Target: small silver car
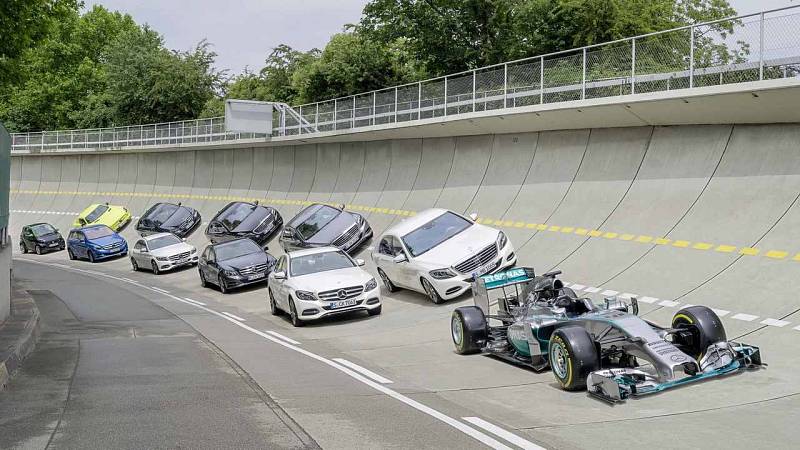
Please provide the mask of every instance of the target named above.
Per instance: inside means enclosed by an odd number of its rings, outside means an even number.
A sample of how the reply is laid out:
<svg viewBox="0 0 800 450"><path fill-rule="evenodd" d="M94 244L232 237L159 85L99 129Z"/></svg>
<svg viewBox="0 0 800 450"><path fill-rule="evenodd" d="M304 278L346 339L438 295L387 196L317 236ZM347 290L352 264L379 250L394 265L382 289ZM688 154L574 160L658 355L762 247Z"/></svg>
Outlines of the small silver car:
<svg viewBox="0 0 800 450"><path fill-rule="evenodd" d="M198 256L196 248L190 244L170 233L158 233L138 239L130 252L131 263L134 271L144 268L151 270L156 275L169 270L188 265L198 265Z"/></svg>

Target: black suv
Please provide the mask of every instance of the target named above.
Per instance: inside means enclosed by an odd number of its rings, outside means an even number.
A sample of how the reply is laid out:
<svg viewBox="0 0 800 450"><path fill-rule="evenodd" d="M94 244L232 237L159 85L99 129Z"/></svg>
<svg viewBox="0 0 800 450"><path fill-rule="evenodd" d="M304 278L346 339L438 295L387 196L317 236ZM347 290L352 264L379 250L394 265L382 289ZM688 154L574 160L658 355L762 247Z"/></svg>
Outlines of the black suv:
<svg viewBox="0 0 800 450"><path fill-rule="evenodd" d="M312 204L297 214L292 220L288 222L279 240L281 245L286 252L300 249L325 246L334 246L349 253L370 239L374 233L362 215L345 211L343 205L337 208L326 204Z"/></svg>
<svg viewBox="0 0 800 450"><path fill-rule="evenodd" d="M35 223L23 227L20 236L20 250L23 254L31 251L40 254L56 251L64 250L65 246L65 242L63 237L58 230L48 223Z"/></svg>
<svg viewBox="0 0 800 450"><path fill-rule="evenodd" d="M264 207L257 203L239 202L231 202L222 209L216 215L209 223L206 229L205 234L212 243L218 243L241 238L250 238L262 247L266 245L283 224L283 220L278 211L271 207Z"/></svg>
<svg viewBox="0 0 800 450"><path fill-rule="evenodd" d="M136 225L136 230L143 236L151 234L166 232L171 233L181 238L189 236L200 224L202 219L200 213L195 209L185 206L180 203L176 204L166 203L156 203L145 212L138 221Z"/></svg>
<svg viewBox="0 0 800 450"><path fill-rule="evenodd" d="M199 274L202 286L206 287L210 284L217 285L222 293L226 293L233 288L256 283L265 283L276 262L276 258L266 252L257 244L249 238L243 238L216 244L211 244L207 246L200 257L198 265Z"/></svg>

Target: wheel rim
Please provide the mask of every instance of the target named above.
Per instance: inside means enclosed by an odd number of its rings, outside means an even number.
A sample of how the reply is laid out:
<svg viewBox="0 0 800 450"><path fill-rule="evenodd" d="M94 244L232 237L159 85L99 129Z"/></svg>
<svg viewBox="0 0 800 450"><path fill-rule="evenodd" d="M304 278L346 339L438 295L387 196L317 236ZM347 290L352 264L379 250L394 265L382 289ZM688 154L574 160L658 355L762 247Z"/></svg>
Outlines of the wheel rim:
<svg viewBox="0 0 800 450"><path fill-rule="evenodd" d="M298 320L297 314L294 303L293 301L290 301L290 312L291 318L293 322L297 322Z"/></svg>
<svg viewBox="0 0 800 450"><path fill-rule="evenodd" d="M392 289L392 285L390 280L389 280L387 275L381 270L379 270L379 276L381 277L382 281L387 289L387 290L391 290Z"/></svg>
<svg viewBox="0 0 800 450"><path fill-rule="evenodd" d="M453 316L451 323L451 329L452 337L454 342L457 346L461 346L463 339L463 330L461 322L457 316Z"/></svg>
<svg viewBox="0 0 800 450"><path fill-rule="evenodd" d="M567 377L568 367L568 359L566 349L559 343L552 343L551 358L550 363L554 371L559 378L564 379Z"/></svg>
<svg viewBox="0 0 800 450"><path fill-rule="evenodd" d="M37 245L35 248L35 251L37 254L41 254L41 247Z"/></svg>
<svg viewBox="0 0 800 450"><path fill-rule="evenodd" d="M21 252L23 252L24 253L26 249L25 248L24 244L22 243L20 243L19 247Z"/></svg>
<svg viewBox="0 0 800 450"><path fill-rule="evenodd" d="M221 291L225 292L227 289L227 287L224 279L220 277L218 280L219 282L219 286Z"/></svg>
<svg viewBox="0 0 800 450"><path fill-rule="evenodd" d="M135 260L135 259L132 258L131 261L132 266L134 270L138 269L138 266Z"/></svg>
<svg viewBox="0 0 800 450"><path fill-rule="evenodd" d="M427 280L423 280L423 286L427 294L431 300L435 302L437 299L437 295L433 289L433 288Z"/></svg>
<svg viewBox="0 0 800 450"><path fill-rule="evenodd" d="M272 291L269 289L268 291L270 306L272 312L274 312L277 310L276 305Z"/></svg>

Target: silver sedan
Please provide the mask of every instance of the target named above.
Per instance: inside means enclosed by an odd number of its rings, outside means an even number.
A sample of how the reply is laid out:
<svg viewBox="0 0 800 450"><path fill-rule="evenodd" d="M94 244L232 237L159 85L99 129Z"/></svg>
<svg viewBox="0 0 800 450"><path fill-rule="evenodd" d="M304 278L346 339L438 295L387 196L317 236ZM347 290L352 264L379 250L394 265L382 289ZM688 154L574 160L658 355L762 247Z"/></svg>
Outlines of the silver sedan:
<svg viewBox="0 0 800 450"><path fill-rule="evenodd" d="M198 264L198 256L196 248L190 244L170 233L159 233L140 238L135 244L130 252L131 263L134 271L144 268L151 270L157 275L164 271L171 270L182 266Z"/></svg>

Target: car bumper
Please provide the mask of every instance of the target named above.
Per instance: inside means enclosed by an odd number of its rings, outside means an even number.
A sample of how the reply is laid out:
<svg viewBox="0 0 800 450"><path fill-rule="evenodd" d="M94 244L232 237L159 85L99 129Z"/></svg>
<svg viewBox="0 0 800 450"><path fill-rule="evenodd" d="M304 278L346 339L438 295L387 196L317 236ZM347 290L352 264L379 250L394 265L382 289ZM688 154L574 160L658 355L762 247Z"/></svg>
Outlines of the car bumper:
<svg viewBox="0 0 800 450"><path fill-rule="evenodd" d="M119 219L111 228L115 230L115 231L119 231L123 228L129 223L130 223L132 219L132 215L129 213L127 213Z"/></svg>
<svg viewBox="0 0 800 450"><path fill-rule="evenodd" d="M298 314L299 319L305 321L317 320L326 317L358 311L370 311L381 307L380 290L379 286L365 293L363 293L354 299L357 303L355 305L334 309L329 306L331 302L323 301L306 301L294 299Z"/></svg>
<svg viewBox="0 0 800 450"><path fill-rule="evenodd" d="M226 283L228 288L237 288L260 283L266 283L268 279L269 272L265 272L263 276L261 277L251 279L246 277L242 276L236 278L224 276Z"/></svg>
<svg viewBox="0 0 800 450"><path fill-rule="evenodd" d="M198 258L197 254L196 254L181 262L175 261L160 261L156 260L156 264L157 264L160 271L172 270L177 268L197 264L198 262Z"/></svg>
<svg viewBox="0 0 800 450"><path fill-rule="evenodd" d="M93 249L92 251L95 259L106 259L124 255L127 254L128 248L123 246L122 248L113 250L103 250Z"/></svg>
<svg viewBox="0 0 800 450"><path fill-rule="evenodd" d="M466 276L462 273L457 276L449 279L439 280L427 277L441 298L445 300L449 300L457 297L470 290L473 280L473 276ZM495 267L486 273L496 273L507 269L516 265L517 259L513 246L509 243L500 251L495 261Z"/></svg>
<svg viewBox="0 0 800 450"><path fill-rule="evenodd" d="M57 242L55 246L51 246L50 243L43 244L39 244L42 253L48 253L53 252L60 251L65 249L65 243L59 243Z"/></svg>
<svg viewBox="0 0 800 450"><path fill-rule="evenodd" d="M361 235L359 239L355 243L345 248L341 249L347 253L357 249L368 241L373 237L373 231L371 228L367 228Z"/></svg>

